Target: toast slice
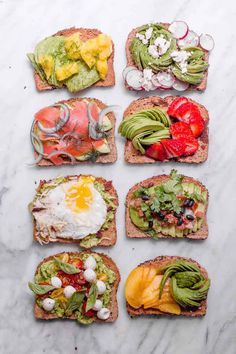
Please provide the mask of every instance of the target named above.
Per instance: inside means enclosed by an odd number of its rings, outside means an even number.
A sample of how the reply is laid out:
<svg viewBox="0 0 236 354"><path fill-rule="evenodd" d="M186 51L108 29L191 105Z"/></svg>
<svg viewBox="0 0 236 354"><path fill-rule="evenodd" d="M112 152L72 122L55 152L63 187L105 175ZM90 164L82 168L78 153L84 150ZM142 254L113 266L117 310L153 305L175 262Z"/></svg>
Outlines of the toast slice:
<svg viewBox="0 0 236 354"><path fill-rule="evenodd" d="M98 245L103 247L107 247L115 245L117 240L116 214L116 209L114 211L114 218L109 222L109 226L107 229L99 230L97 234L98 241ZM97 177L94 179L105 187L105 191L109 193L115 206L117 208L119 204L118 200L118 196L116 191L111 181L107 181L101 177ZM48 241L45 243L51 243L49 242L55 243L74 244L78 244L84 248L90 248L94 246L89 247L81 245L81 241L83 241L83 239L64 238L56 237L52 239L50 238L50 234L48 234ZM37 231L36 222L35 218L33 216L33 237L35 241L41 243L40 232ZM47 184L53 182L53 180L45 181L47 180L41 180L36 190L36 195L43 188L47 182ZM68 181L79 179L82 175L78 175L76 176L68 176L64 178ZM30 205L30 210L32 214L33 201Z"/></svg>
<svg viewBox="0 0 236 354"><path fill-rule="evenodd" d="M97 36L102 33L101 31L96 29L78 28L72 27L72 28L60 30L52 36L69 36L77 32L80 32L81 40L84 41L91 39ZM114 44L112 41L112 52L107 62L108 64L108 72L105 79L104 80L100 80L93 85L91 86L100 87L110 87L115 85L115 74L113 65L114 61ZM34 72L34 78L36 87L38 91L41 91L57 89L58 87L50 85L45 81L43 81L40 77L37 72Z"/></svg>
<svg viewBox="0 0 236 354"><path fill-rule="evenodd" d="M107 115L112 125L112 129L107 132L107 140L110 150L110 152L105 154L100 154L98 158L97 158L95 162L90 161L92 160L88 160L82 161L76 160L74 164L76 165L85 164L91 164L96 163L107 164L114 163L117 159L117 151L115 141L115 127L116 121L115 114L111 112L107 114ZM66 103L73 106L74 103L83 101L85 99L89 102L95 102L99 109L103 109L107 107L103 102L97 99L93 98L89 98L85 97L87 98L74 98L67 100L63 100L57 103ZM37 162L38 167L39 166L55 166L53 162L47 159L44 158L40 160L42 161ZM72 163L70 159L63 159L63 163L60 164L64 165L71 165ZM38 157L38 153L34 151L34 156L36 160Z"/></svg>
<svg viewBox="0 0 236 354"><path fill-rule="evenodd" d="M120 280L120 273L118 268L112 259L108 256L104 254L87 251L85 252L66 252L66 253L70 255L91 254L96 254L101 257L105 265L115 273L116 278L111 291L111 299L110 303L108 307L110 311L110 317L106 320L101 320L96 318L94 322L102 323L106 322L107 323L112 323L117 319L118 315L118 311L117 292ZM36 319L44 320L48 320L59 319L55 314L51 314L45 311L35 303L34 308L34 314ZM47 261L64 254L65 252L62 252L45 258L43 260L38 266L35 273L36 274L40 266ZM76 319L74 315L68 317L64 316L63 319L67 319L74 320Z"/></svg>
<svg viewBox="0 0 236 354"><path fill-rule="evenodd" d="M199 109L202 116L205 122L205 127L203 132L198 139L199 147L197 151L194 155L190 156L176 158L175 161L182 163L201 163L207 160L208 156L208 144L209 140L208 135L208 129L209 115L207 110L204 106L193 100L188 98L188 100L195 104ZM177 96L168 96L163 98L156 96L150 96L145 98L140 98L134 101L128 106L124 112L123 119L125 119L130 115L143 109L158 107L167 112L169 106L172 102ZM125 145L125 158L126 162L134 164L147 164L156 163L157 161L147 156L143 155L137 150L134 147L131 141L127 139Z"/></svg>
<svg viewBox="0 0 236 354"><path fill-rule="evenodd" d="M132 41L135 37L137 32L143 27L141 26L138 27L133 29L128 35L125 48L126 52L127 66L136 66L131 54L130 50L130 46L132 42ZM203 91L205 90L207 86L208 70L206 70L204 74L204 77L200 84L196 85L189 85L188 89L185 91L193 91L191 90ZM209 60L209 52L208 52L202 48L201 48L204 52L204 59L208 64ZM170 23L160 23L160 25L161 25L167 29L168 29ZM128 86L125 81L125 86L128 90Z"/></svg>
<svg viewBox="0 0 236 354"><path fill-rule="evenodd" d="M127 237L132 238L152 238L152 236L138 228L134 225L130 217L129 208L130 203L134 192L142 187L147 188L152 186L159 185L169 180L171 178L167 175L162 175L158 176L155 176L147 179L133 186L129 191L126 198L125 222L126 228L126 233ZM206 210L203 218L203 222L201 228L197 231L186 235L180 238L186 237L184 238L195 240L205 240L208 236L208 227L206 213L207 213L208 203L209 196L208 191L204 185L198 181L190 177L183 176L183 183L193 183L201 188L202 191L207 193ZM176 237L169 236L159 232L156 234L155 238L172 239L176 239Z"/></svg>
<svg viewBox="0 0 236 354"><path fill-rule="evenodd" d="M147 265L152 265L160 267L164 266L168 264L172 263L177 260L184 260L192 262L193 264L197 266L206 279L208 279L208 274L207 272L200 264L193 260L189 258L180 257L176 256L159 256L152 260L150 260L140 264L140 266ZM132 317L131 318L144 315L148 315L169 316L179 316L179 315L164 313L157 309L144 309L143 307L136 309L132 307L126 302L126 306L128 314ZM190 317L201 317L205 315L206 314L207 306L207 299L202 301L200 307L195 310L183 309L181 309L181 316Z"/></svg>

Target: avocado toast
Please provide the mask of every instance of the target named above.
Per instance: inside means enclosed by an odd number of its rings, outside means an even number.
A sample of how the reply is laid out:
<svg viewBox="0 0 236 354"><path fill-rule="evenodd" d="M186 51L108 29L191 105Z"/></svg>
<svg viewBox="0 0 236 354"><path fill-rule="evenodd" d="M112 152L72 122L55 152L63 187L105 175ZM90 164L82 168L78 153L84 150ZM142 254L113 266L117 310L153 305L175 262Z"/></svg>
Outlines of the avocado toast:
<svg viewBox="0 0 236 354"><path fill-rule="evenodd" d="M187 24L181 21L175 21L175 23L152 23L133 29L129 34L126 43L126 51L127 65L123 73L126 88L139 91L142 90L150 91L159 90L175 90L179 91L194 90L203 91L206 89L209 63L209 51L213 49L214 45L213 37L206 35L199 36L193 31L188 28ZM178 25L186 26L186 32L182 34L183 38L178 38L172 30L174 26L180 26ZM212 45L205 45L203 37L208 37L208 42L212 42Z"/></svg>
<svg viewBox="0 0 236 354"><path fill-rule="evenodd" d="M64 252L45 258L38 266L35 273L34 283L29 283L29 287L35 294L34 314L37 319L48 320L61 318L65 318L75 320L82 324L90 324L94 322L114 322L118 316L118 307L116 295L120 279L119 270L111 258L104 254L86 251L88 252Z"/></svg>
<svg viewBox="0 0 236 354"><path fill-rule="evenodd" d="M97 163L114 163L117 158L117 152L115 142L115 124L116 120L113 112L116 106L107 106L99 100L91 98L73 98L75 99L63 100L53 105L42 109L36 113L32 125L30 135L32 145L34 150L35 162L38 166L46 166L72 164Z"/></svg>
<svg viewBox="0 0 236 354"><path fill-rule="evenodd" d="M119 127L119 133L126 138L125 149L125 160L129 163L139 164L150 163L154 163L157 161L165 162L171 160L178 162L191 163L200 163L206 161L208 156L208 127L209 117L207 109L204 106L193 100L182 96L168 96L164 98L153 96L142 98L136 100L131 103L124 112L123 119Z"/></svg>
<svg viewBox="0 0 236 354"><path fill-rule="evenodd" d="M58 177L48 181L42 180L37 189L34 199L30 204L29 208L33 218L33 239L41 244L47 244L51 242L68 243L77 243L84 248L90 248L96 246L111 246L115 244L117 239L116 220L116 210L118 206L118 198L117 193L111 181L107 181L100 177L80 175L74 176Z"/></svg>
<svg viewBox="0 0 236 354"><path fill-rule="evenodd" d="M189 258L185 258L176 256L159 256L152 260L142 263L130 273L126 281L125 289L126 303L128 314L132 317L144 315L159 315L195 317L200 317L206 315L207 303L207 295L210 285L210 281L206 270L195 261Z"/></svg>
<svg viewBox="0 0 236 354"><path fill-rule="evenodd" d="M196 240L202 240L207 238L208 234L208 228L206 215L208 206L208 190L199 182L190 177L179 175L173 169L170 175L162 175L149 178L137 184L130 189L126 198L126 210L125 215L126 233L129 238L152 238L156 239L163 238L169 238L173 239L180 238L186 238Z"/></svg>
<svg viewBox="0 0 236 354"><path fill-rule="evenodd" d="M114 45L110 38L97 29L74 28L64 29L45 39L36 46L34 53L28 54L28 57L35 71L34 76L36 87L39 91L50 90L57 88L67 87L70 92L77 92L91 86L104 87L115 86L115 75L113 66L114 56Z"/></svg>

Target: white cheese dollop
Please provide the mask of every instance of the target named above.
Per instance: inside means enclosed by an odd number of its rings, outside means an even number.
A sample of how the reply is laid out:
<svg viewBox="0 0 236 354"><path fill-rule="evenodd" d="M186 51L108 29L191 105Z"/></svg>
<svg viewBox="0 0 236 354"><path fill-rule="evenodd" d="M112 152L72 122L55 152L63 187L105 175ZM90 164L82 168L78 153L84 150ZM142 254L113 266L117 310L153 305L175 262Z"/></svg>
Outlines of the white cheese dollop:
<svg viewBox="0 0 236 354"><path fill-rule="evenodd" d="M92 309L95 311L100 311L102 309L102 305L103 305L101 300L97 299Z"/></svg>
<svg viewBox="0 0 236 354"><path fill-rule="evenodd" d="M73 286L69 285L70 286L66 286L64 289L64 291L63 291L66 298L70 298L76 291L76 290Z"/></svg>
<svg viewBox="0 0 236 354"><path fill-rule="evenodd" d="M56 288L61 288L62 284L62 282L59 277L54 276L54 277L51 278L51 285L55 287Z"/></svg>
<svg viewBox="0 0 236 354"><path fill-rule="evenodd" d="M55 305L55 300L50 298L45 298L42 303L43 308L44 310L49 312L49 311L53 310L53 309Z"/></svg>
<svg viewBox="0 0 236 354"><path fill-rule="evenodd" d="M102 320L107 320L109 318L110 314L110 310L107 308L103 308L97 312L97 317Z"/></svg>
<svg viewBox="0 0 236 354"><path fill-rule="evenodd" d="M99 279L96 283L97 289L98 291L98 295L102 295L106 290L106 286L104 282L100 280Z"/></svg>
<svg viewBox="0 0 236 354"><path fill-rule="evenodd" d="M93 256L89 256L86 260L84 265L85 269L90 269L94 270L96 267L96 261L94 257Z"/></svg>
<svg viewBox="0 0 236 354"><path fill-rule="evenodd" d="M170 54L170 55L175 62L179 64L181 71L183 74L187 72L187 60L191 55L191 53L183 50L177 51L178 50L174 51Z"/></svg>
<svg viewBox="0 0 236 354"><path fill-rule="evenodd" d="M96 279L96 274L93 269L89 269L91 268L85 270L83 275L84 275L85 280L89 282L94 282Z"/></svg>

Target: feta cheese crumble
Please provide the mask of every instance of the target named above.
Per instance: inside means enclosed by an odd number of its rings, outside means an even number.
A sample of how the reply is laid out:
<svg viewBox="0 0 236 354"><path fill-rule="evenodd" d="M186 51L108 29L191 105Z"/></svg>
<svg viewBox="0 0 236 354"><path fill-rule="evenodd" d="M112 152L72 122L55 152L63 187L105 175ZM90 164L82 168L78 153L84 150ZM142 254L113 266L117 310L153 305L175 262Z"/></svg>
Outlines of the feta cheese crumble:
<svg viewBox="0 0 236 354"><path fill-rule="evenodd" d="M173 51L170 55L175 62L179 64L181 71L183 74L187 73L187 61L188 59L191 55L191 53L183 50L177 51Z"/></svg>

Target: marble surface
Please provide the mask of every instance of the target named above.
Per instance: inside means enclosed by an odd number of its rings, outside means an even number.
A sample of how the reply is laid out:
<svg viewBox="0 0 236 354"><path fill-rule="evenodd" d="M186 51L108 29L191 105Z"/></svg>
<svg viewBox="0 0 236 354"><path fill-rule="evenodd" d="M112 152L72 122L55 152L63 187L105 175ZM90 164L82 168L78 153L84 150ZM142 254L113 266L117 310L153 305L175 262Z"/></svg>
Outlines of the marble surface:
<svg viewBox="0 0 236 354"><path fill-rule="evenodd" d="M0 186L0 354L46 353L53 354L71 353L128 354L138 353L177 354L236 354L236 314L235 253L236 247L235 230L235 214L236 192L235 184L236 142L235 135L236 127L234 99L236 94L235 75L235 24L236 6L233 0L220 4L215 1L151 0L107 1L97 0L27 0L1 0L0 5L0 38L1 48L0 69L1 73ZM26 166L32 160L32 151L29 139L29 131L34 113L40 108L71 96L64 90L41 93L36 92L31 69L25 54L31 51L40 39L60 29L75 26L99 28L113 37L116 46L115 67L117 83L113 89L90 89L84 94L98 98L109 104L120 104L123 109L139 95L124 91L121 73L125 64L124 45L129 29L150 21L170 21L174 19L185 19L197 33L208 32L214 36L216 47L210 57L210 69L208 87L204 94L192 93L188 95L208 107L210 114L210 149L208 162L198 166L177 165L180 172L200 179L210 190L210 202L208 216L210 232L207 240L202 242L133 240L126 239L124 228L124 202L127 191L135 183L156 174L168 173L174 165L128 166L123 161L123 140L117 137L119 156L117 163L109 166L92 166L53 168L35 168ZM32 311L33 298L27 287L27 282L32 279L36 265L45 256L64 250L77 250L77 246L67 246L59 245L42 247L32 242L32 227L27 205L33 197L36 184L42 179L76 173L93 173L113 180L119 194L120 206L118 212L118 241L116 246L105 251L118 263L122 278L118 294L119 304L119 319L112 325L97 325L82 327L71 321L40 322L34 319ZM197 260L208 269L212 284L209 294L208 313L204 319L164 318L140 318L131 320L126 313L123 293L125 279L131 269L141 262L163 254L187 256Z"/></svg>

